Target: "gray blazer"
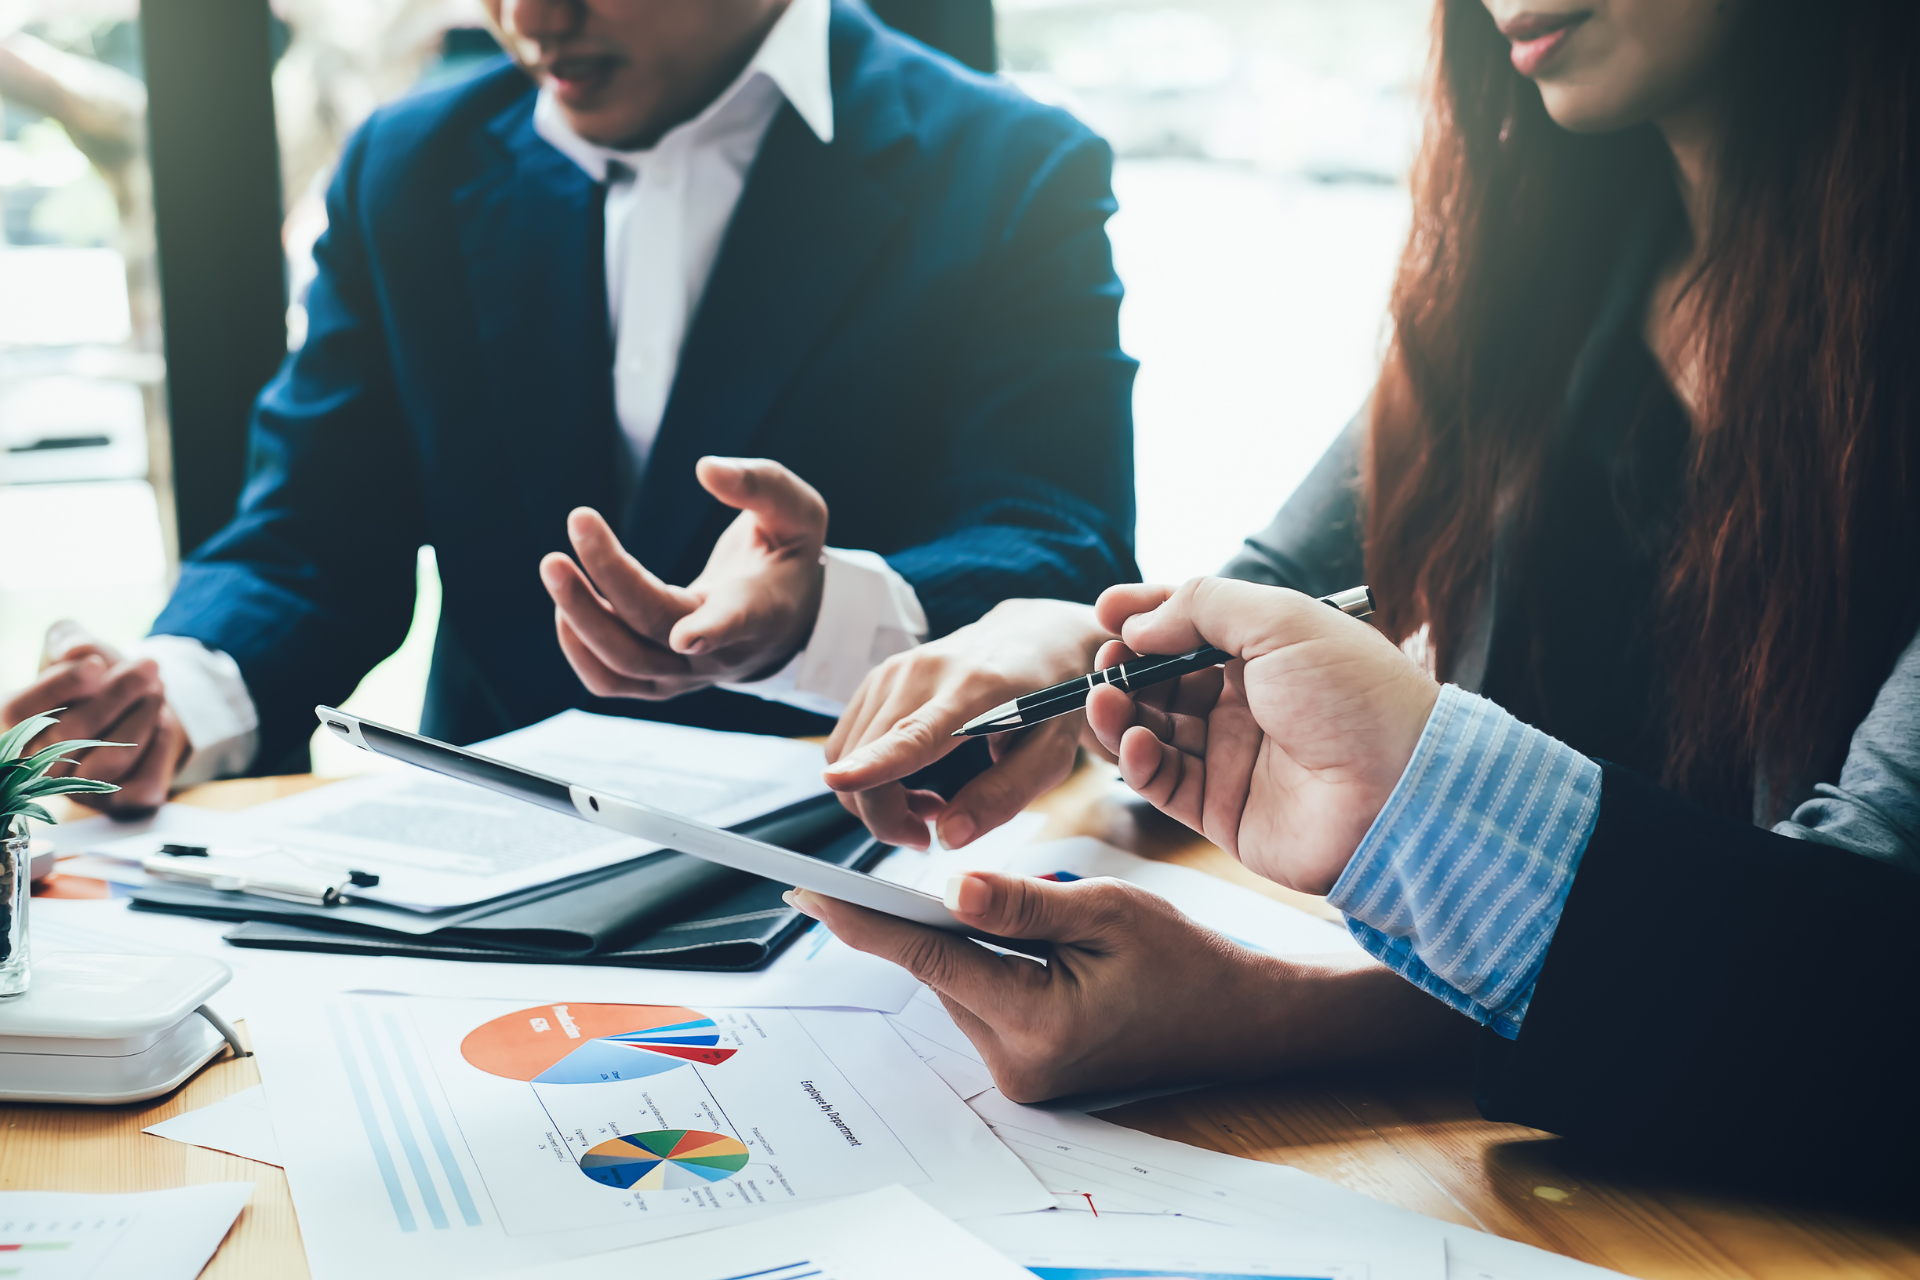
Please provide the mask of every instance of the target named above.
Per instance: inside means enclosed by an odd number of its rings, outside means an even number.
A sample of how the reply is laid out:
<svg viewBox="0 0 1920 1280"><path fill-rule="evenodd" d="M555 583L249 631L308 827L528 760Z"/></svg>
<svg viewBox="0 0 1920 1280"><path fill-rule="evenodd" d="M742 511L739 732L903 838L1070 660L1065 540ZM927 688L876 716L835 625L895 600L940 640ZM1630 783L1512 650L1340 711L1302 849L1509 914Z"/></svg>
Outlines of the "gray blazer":
<svg viewBox="0 0 1920 1280"><path fill-rule="evenodd" d="M1771 824L1776 833L1844 848L1920 874L1920 631L1916 631L1881 687L1868 713L1855 727L1835 780L1814 783L1788 819ZM1226 577L1292 588L1319 597L1365 581L1360 469L1368 413L1364 408L1344 430L1266 528L1248 539L1222 572ZM1449 681L1477 691L1484 672L1485 636L1474 654L1445 675ZM1773 815L1760 812L1755 822L1767 826ZM1756 810L1765 802L1757 793Z"/></svg>

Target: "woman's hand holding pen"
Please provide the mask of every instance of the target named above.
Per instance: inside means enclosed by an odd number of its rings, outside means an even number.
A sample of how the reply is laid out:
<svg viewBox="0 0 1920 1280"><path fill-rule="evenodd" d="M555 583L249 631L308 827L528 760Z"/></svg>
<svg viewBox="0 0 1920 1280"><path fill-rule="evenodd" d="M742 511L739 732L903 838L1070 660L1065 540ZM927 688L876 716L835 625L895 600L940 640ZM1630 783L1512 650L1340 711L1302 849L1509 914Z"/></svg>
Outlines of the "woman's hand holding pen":
<svg viewBox="0 0 1920 1280"><path fill-rule="evenodd" d="M1023 733L996 735L988 740L996 763L948 801L929 791L909 791L899 781L935 762L966 741L950 735L970 718L1009 698L1086 672L1097 647L1113 633L1100 629L1089 606L1050 600L1012 600L1001 603L975 623L887 660L865 679L827 742L827 782L878 837L894 843L924 849L931 821L944 844L953 849L1008 820L1070 773L1084 717L1066 716Z"/></svg>
<svg viewBox="0 0 1920 1280"><path fill-rule="evenodd" d="M1111 588L1096 605L1097 620L1123 637L1096 659L1102 666L1140 652L1180 652L1209 643L1237 656L1237 661L1131 696L1109 685L1092 690L1086 715L1095 735L1117 757L1123 780L1158 808L1207 837L1262 876L1307 893L1324 894L1332 887L1402 774L1438 696L1438 686L1380 633L1299 593L1221 578L1200 578L1176 589L1138 585Z"/></svg>
<svg viewBox="0 0 1920 1280"><path fill-rule="evenodd" d="M947 905L964 924L1003 936L1048 941L1054 950L1048 965L986 950L964 939L807 892L788 897L855 947L900 963L936 991L1010 1096L1021 1101L1202 1074L1221 1080L1292 1067L1464 1048L1472 1025L1372 961L1288 961L1239 948L1187 920L1153 895L1105 880L1062 885L978 872L955 878ZM1220 579L1198 579L1178 588L1131 586L1111 588L1096 605L1095 627L1121 634L1096 657L1102 667L1144 653L1180 653L1209 643L1237 656L1228 665L1130 695L1113 685L1092 690L1085 716L1136 791L1273 881L1321 894L1335 882L1407 766L1438 695L1437 685L1378 632L1299 593ZM1167 1056L1166 1010L1179 1009L1182 1027L1235 1029L1215 1054Z"/></svg>

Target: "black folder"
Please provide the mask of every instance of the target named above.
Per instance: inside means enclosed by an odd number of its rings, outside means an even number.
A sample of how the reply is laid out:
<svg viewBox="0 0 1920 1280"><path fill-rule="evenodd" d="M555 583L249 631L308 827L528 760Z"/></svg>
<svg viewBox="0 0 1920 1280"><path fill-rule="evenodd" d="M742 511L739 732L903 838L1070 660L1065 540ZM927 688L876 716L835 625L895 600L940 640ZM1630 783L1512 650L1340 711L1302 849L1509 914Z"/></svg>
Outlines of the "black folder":
<svg viewBox="0 0 1920 1280"><path fill-rule="evenodd" d="M246 922L225 937L235 946L460 960L619 965L637 967L739 971L762 967L813 923L783 903L784 886L675 852L664 851L466 908L435 915L431 930L419 932L419 915L381 904L307 905L185 884L162 884L139 888L130 896L133 909ZM745 834L844 866L867 870L893 849L874 838L830 795L737 827Z"/></svg>

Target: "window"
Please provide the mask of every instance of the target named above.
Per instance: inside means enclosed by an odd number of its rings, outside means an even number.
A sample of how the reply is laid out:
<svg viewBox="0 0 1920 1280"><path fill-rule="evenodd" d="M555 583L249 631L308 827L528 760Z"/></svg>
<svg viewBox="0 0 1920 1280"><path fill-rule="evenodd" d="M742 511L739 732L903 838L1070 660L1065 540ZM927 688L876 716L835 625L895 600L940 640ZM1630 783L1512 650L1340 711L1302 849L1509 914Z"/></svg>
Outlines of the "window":
<svg viewBox="0 0 1920 1280"><path fill-rule="evenodd" d="M0 16L0 524L8 549L0 558L0 687L15 688L33 676L47 624L62 616L81 617L102 639L121 644L139 637L164 599L168 572L160 512L167 500L164 381L137 18L126 4L63 3L15 7Z"/></svg>
<svg viewBox="0 0 1920 1280"><path fill-rule="evenodd" d="M455 74L500 52L477 0L431 3L420 0L276 0L276 11L288 29L287 49L275 69L274 90L282 163L290 292L289 345L298 346L307 330L303 296L314 275L312 248L326 226L325 192L346 139L376 107L425 84ZM418 571L419 590L413 624L401 648L367 675L343 707L365 717L410 729L418 726L439 614L440 587L432 548L422 548ZM339 775L375 768L375 760L317 729L310 743L315 772Z"/></svg>
<svg viewBox="0 0 1920 1280"><path fill-rule="evenodd" d="M1377 371L1389 288L1410 212L1405 177L1417 136L1417 91L1432 4L1425 0L1197 0L1176 4L1116 0L996 0L1002 70L1036 97L1067 107L1114 144L1119 212L1109 227L1127 296L1122 315L1123 344L1142 364L1135 393L1139 561L1148 581L1174 581L1219 569L1246 535L1262 527L1366 397Z"/></svg>

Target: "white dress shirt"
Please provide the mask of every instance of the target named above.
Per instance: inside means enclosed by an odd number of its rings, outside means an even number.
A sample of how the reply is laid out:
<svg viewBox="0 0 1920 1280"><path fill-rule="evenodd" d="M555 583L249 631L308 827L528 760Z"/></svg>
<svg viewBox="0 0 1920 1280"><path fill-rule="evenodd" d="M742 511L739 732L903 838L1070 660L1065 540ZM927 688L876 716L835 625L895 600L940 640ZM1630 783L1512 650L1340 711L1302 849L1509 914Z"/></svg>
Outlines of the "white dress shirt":
<svg viewBox="0 0 1920 1280"><path fill-rule="evenodd" d="M637 481L645 473L676 375L683 343L761 142L785 101L823 142L831 142L834 129L828 46L829 0L792 0L742 74L696 117L669 130L650 148L625 152L590 142L573 131L547 88L537 98L532 122L537 134L606 188L604 256L614 355L615 409ZM834 716L840 713L865 674L883 659L918 643L929 627L911 585L874 552L827 548L821 607L807 645L784 669L762 681L721 686ZM157 636L140 643L135 652L154 658L193 749L177 780L181 786L245 770L258 747L257 712L231 657L181 637Z"/></svg>

